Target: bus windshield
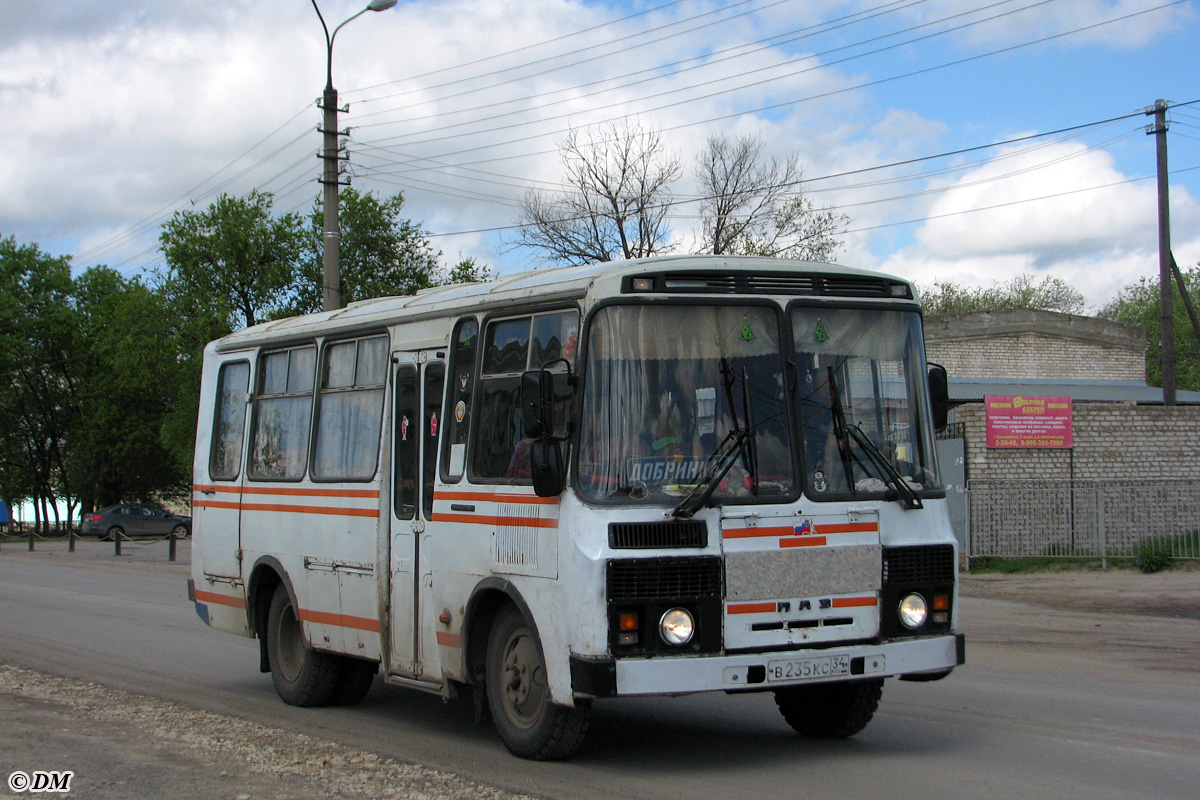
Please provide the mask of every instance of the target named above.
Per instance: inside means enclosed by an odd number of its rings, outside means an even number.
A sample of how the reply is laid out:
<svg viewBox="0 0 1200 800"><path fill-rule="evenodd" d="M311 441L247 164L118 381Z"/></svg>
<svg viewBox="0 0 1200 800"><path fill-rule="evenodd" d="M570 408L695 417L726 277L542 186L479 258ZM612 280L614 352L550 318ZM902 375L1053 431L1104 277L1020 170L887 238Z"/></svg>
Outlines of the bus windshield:
<svg viewBox="0 0 1200 800"><path fill-rule="evenodd" d="M778 310L771 305L644 305L608 305L594 313L588 333L586 377L577 450L579 490L588 501L669 505L699 494L706 475L719 475L710 496L718 503L752 502L795 495L798 483L793 464L803 467L803 489L812 499L897 498L911 506L925 490L940 490L928 417L920 320L916 311L793 305L788 314L796 374L795 391L788 394ZM799 431L789 431L789 406Z"/></svg>
<svg viewBox="0 0 1200 800"><path fill-rule="evenodd" d="M721 501L793 494L794 485L778 310L768 305L649 305L610 305L597 311L590 324L578 459L579 486L586 499L676 503L693 492L731 433L742 431L736 459L711 493Z"/></svg>
<svg viewBox="0 0 1200 800"><path fill-rule="evenodd" d="M791 309L790 317L798 372L797 405L804 446L804 462L807 492L816 499L894 492L901 494L942 487L935 470L932 437L929 429L920 321L916 311L798 307ZM907 486L895 486L901 479Z"/></svg>

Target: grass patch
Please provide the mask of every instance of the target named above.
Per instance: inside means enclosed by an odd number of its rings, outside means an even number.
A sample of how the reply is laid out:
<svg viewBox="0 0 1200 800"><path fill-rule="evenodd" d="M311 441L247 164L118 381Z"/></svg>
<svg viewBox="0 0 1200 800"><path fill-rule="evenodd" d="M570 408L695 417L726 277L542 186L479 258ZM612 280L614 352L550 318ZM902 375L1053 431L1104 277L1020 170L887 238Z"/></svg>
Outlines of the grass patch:
<svg viewBox="0 0 1200 800"><path fill-rule="evenodd" d="M970 561L970 573L1010 574L1028 572L1073 572L1097 570L1102 569L1102 560L1096 557L1056 557L1042 556L1006 558L1005 557L973 557ZM1110 566L1114 566L1114 559L1109 559Z"/></svg>

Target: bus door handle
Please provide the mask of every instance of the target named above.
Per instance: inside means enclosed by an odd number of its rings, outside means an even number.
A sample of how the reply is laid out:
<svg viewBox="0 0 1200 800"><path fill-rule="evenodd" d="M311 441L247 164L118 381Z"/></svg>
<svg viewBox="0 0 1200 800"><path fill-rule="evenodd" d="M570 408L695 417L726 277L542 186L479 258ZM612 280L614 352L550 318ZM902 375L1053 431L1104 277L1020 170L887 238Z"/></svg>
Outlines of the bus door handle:
<svg viewBox="0 0 1200 800"><path fill-rule="evenodd" d="M476 508L475 504L451 504L451 511L464 512L475 512Z"/></svg>

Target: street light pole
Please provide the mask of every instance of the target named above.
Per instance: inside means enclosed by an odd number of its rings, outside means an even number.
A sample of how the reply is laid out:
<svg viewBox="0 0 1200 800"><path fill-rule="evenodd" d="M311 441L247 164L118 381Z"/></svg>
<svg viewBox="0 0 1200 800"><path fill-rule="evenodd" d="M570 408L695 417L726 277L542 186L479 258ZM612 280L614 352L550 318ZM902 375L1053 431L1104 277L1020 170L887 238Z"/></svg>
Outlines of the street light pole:
<svg viewBox="0 0 1200 800"><path fill-rule="evenodd" d="M322 310L331 311L342 307L340 268L340 232L339 215L340 161L344 160L339 147L338 113L338 94L332 79L332 59L334 39L342 27L368 11L384 11L396 5L397 0L373 0L367 6L338 25L331 33L315 0L311 0L325 33L327 44L327 80L322 97L323 121L322 125L323 147L320 156L324 162L321 182L323 186Z"/></svg>

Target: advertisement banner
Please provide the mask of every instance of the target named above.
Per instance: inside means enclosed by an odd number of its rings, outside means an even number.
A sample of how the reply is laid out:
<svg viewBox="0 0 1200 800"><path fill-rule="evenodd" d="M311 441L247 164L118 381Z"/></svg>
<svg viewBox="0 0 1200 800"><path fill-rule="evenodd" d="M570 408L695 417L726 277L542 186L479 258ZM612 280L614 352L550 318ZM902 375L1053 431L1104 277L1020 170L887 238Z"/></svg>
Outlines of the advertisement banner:
<svg viewBox="0 0 1200 800"><path fill-rule="evenodd" d="M1071 448L1073 444L1073 424L1072 401L1069 397L985 396L987 444L988 448Z"/></svg>

